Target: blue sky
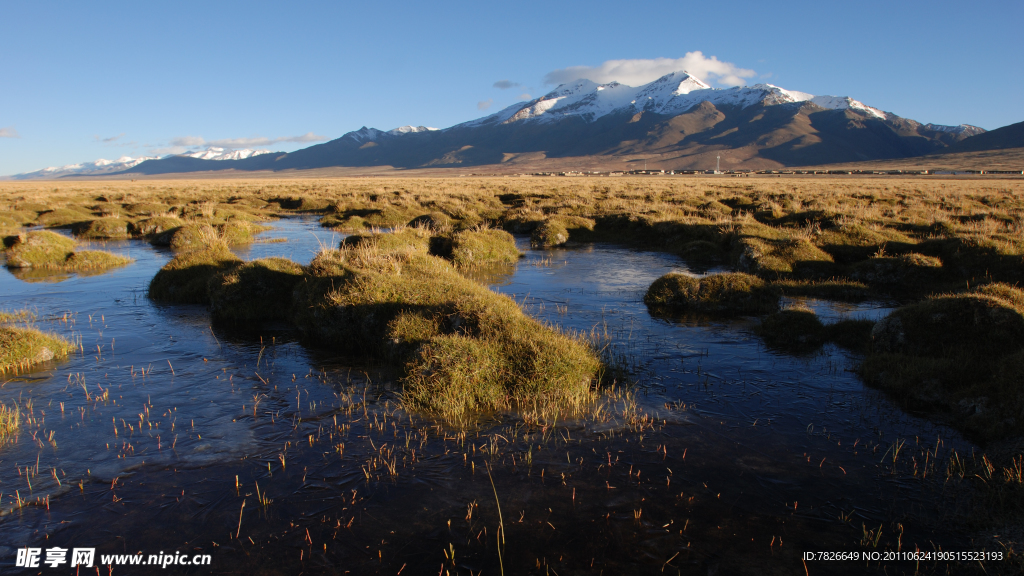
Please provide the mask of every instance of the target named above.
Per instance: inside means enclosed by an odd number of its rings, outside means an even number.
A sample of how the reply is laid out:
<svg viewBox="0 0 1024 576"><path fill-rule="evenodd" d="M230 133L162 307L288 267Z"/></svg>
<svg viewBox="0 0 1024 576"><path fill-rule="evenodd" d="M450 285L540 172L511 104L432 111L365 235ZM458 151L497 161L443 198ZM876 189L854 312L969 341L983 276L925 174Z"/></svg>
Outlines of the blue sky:
<svg viewBox="0 0 1024 576"><path fill-rule="evenodd" d="M522 98L539 96L554 87L544 80L564 76L568 67L587 66L600 73L608 60L632 60L633 79L642 77L648 60L684 58L690 52L717 59L717 87L730 81L763 82L810 93L850 96L875 107L926 123L972 124L991 129L1024 120L1024 2L708 2L463 2L60 2L4 0L0 14L0 176L101 158L160 154L216 144L290 151L366 126L388 129L407 124L445 127L493 112ZM692 54L686 63L708 63Z"/></svg>

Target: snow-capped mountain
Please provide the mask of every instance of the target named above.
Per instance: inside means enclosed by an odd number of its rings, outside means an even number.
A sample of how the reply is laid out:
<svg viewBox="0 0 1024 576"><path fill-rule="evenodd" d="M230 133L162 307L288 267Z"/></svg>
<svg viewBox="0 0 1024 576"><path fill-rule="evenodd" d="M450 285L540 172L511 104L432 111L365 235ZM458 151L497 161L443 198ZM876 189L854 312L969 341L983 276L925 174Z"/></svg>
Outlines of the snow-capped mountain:
<svg viewBox="0 0 1024 576"><path fill-rule="evenodd" d="M213 148L177 156L150 160L118 168L124 174L156 174L222 171L299 170L338 166L345 167L389 166L397 168L498 165L513 161L542 161L548 170L561 165L631 168L630 162L645 160L661 169L713 168L711 159L721 154L724 168L773 168L910 157L937 153L985 131L970 125L948 126L918 123L845 96L816 95L767 84L718 89L683 71L671 73L636 88L616 82L600 84L584 79L560 85L542 97L515 104L490 115L443 129L409 125L386 131L364 126L334 140L289 153L268 153L264 150L227 151ZM60 176L58 168L45 177Z"/></svg>
<svg viewBox="0 0 1024 576"><path fill-rule="evenodd" d="M956 134L960 134L968 136L974 136L986 132L984 129L974 126L966 124L962 124L955 126L938 125L929 123L925 125L926 128L941 132L946 132Z"/></svg>
<svg viewBox="0 0 1024 576"><path fill-rule="evenodd" d="M647 112L664 115L677 115L702 102L707 102L717 106L731 106L745 108L758 104L767 106L810 102L824 109L837 110L852 109L880 119L887 119L895 116L848 97L818 96L802 92L788 90L769 84L718 89L712 87L685 72L673 72L641 87L630 87L615 82L600 85L585 79L562 85L542 97L526 103L518 103L489 116L462 124L468 126L525 121L540 121L551 122L572 116L578 116L591 122L614 112L643 113Z"/></svg>
<svg viewBox="0 0 1024 576"><path fill-rule="evenodd" d="M170 158L175 156L220 161L239 160L265 154L272 154L270 150L253 150L249 149L231 150L219 147L210 147L204 150L184 153L177 155L153 156L141 156L137 157L123 156L115 160L101 159L91 162L67 165L59 167L50 167L32 172L19 174L9 177L13 179L49 179L70 176L87 176L111 174L128 170L146 161Z"/></svg>
<svg viewBox="0 0 1024 576"><path fill-rule="evenodd" d="M210 147L205 150L185 153L180 155L188 157L207 160L239 160L263 154L268 154L272 151L263 149L259 150L246 149L238 150L229 150L219 147Z"/></svg>
<svg viewBox="0 0 1024 576"><path fill-rule="evenodd" d="M438 128L406 125L388 131L389 134L394 135L401 135L424 132L435 131L439 130Z"/></svg>
<svg viewBox="0 0 1024 576"><path fill-rule="evenodd" d="M137 157L123 156L115 160L100 159L92 162L74 164L57 167L48 167L37 171L15 175L11 178L18 179L55 178L71 175L94 175L120 172L136 166L148 160L158 160L159 156L143 156Z"/></svg>
<svg viewBox="0 0 1024 576"><path fill-rule="evenodd" d="M439 131L439 129L430 127L405 125L388 131L384 131L364 126L357 130L345 134L341 138L347 138L361 143L374 142L391 137L399 137L411 134Z"/></svg>

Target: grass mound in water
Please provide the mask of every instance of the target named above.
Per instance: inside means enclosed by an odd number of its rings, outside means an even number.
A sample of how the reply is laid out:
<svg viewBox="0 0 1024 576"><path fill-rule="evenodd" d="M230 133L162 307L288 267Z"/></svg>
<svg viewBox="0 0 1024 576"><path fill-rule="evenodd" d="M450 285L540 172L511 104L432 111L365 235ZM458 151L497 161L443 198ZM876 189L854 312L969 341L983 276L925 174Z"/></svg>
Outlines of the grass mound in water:
<svg viewBox="0 0 1024 576"><path fill-rule="evenodd" d="M89 222L76 228L74 232L77 237L87 239L104 240L125 239L129 237L129 229L130 221L115 217L106 217L89 221Z"/></svg>
<svg viewBox="0 0 1024 576"><path fill-rule="evenodd" d="M588 345L541 324L525 315L516 303L459 274L448 261L419 251L386 252L369 243L320 253L308 267L308 277L300 287L296 321L308 337L352 351L405 362L404 400L410 408L430 412L452 421L462 420L471 411L504 409L513 405L538 404L554 410L579 410L593 397L592 384L601 363Z"/></svg>
<svg viewBox="0 0 1024 576"><path fill-rule="evenodd" d="M219 273L238 265L241 261L230 250L224 242L219 240L204 248L185 251L179 254L162 268L150 282L148 294L151 299L180 303L208 303L210 299L209 286L213 278Z"/></svg>
<svg viewBox="0 0 1024 576"><path fill-rule="evenodd" d="M886 286L898 290L921 289L934 285L942 279L942 262L938 258L915 253L909 253L893 257L873 257L853 265L852 277L870 284Z"/></svg>
<svg viewBox="0 0 1024 576"><path fill-rule="evenodd" d="M74 240L50 231L34 231L22 236L17 237L11 248L7 249L7 266L13 268L27 268L62 271L78 271L107 269L131 264L132 259L101 251L75 251L76 244Z"/></svg>
<svg viewBox="0 0 1024 576"><path fill-rule="evenodd" d="M569 239L569 232L565 225L561 220L548 218L533 230L531 237L531 245L537 248L553 248L565 244Z"/></svg>
<svg viewBox="0 0 1024 576"><path fill-rule="evenodd" d="M952 423L980 441L997 438L1024 431L1024 372L1016 370L1024 347L1024 290L1004 284L990 284L966 293L941 295L899 308L877 324L871 332L872 348L861 369L866 381L917 407L945 414Z"/></svg>
<svg viewBox="0 0 1024 576"><path fill-rule="evenodd" d="M30 327L0 326L0 375L28 370L37 365L48 361L66 358L73 346L70 342L56 335L47 334Z"/></svg>
<svg viewBox="0 0 1024 576"><path fill-rule="evenodd" d="M789 280L775 280L771 283L786 296L798 296L843 301L861 301L870 298L872 294L869 285L859 282L841 279L819 280L812 281L806 280Z"/></svg>
<svg viewBox="0 0 1024 576"><path fill-rule="evenodd" d="M152 239L183 226L186 222L174 216L154 216L139 221L132 224L130 228L132 234L140 237ZM165 245L169 244L170 238L169 234L166 239L161 243Z"/></svg>
<svg viewBox="0 0 1024 576"><path fill-rule="evenodd" d="M49 228L61 228L78 227L96 218L92 213L81 207L70 207L68 208L59 208L42 212L34 223Z"/></svg>
<svg viewBox="0 0 1024 576"><path fill-rule="evenodd" d="M669 273L656 280L649 288L643 300L653 311L660 313L677 313L688 312L718 314L756 314L774 311L778 308L779 298L779 291L758 277L741 273L716 274L698 278L679 273Z"/></svg>
<svg viewBox="0 0 1024 576"><path fill-rule="evenodd" d="M235 321L286 320L290 318L293 289L302 280L303 267L285 258L272 257L251 261L229 269L213 277L209 287L211 313L215 319Z"/></svg>
<svg viewBox="0 0 1024 576"><path fill-rule="evenodd" d="M220 227L220 237L230 246L236 246L249 244L254 241L256 233L265 229L258 225L247 221L234 219L228 221Z"/></svg>
<svg viewBox="0 0 1024 576"><path fill-rule="evenodd" d="M201 223L188 223L178 228L170 235L169 242L170 247L176 251L182 251L198 249L215 244L219 239L219 235L216 229L209 224Z"/></svg>
<svg viewBox="0 0 1024 576"><path fill-rule="evenodd" d="M14 238L11 246L7 252L7 267L17 268L48 267L54 268L62 267L67 258L74 250L76 242L72 239L50 231L34 231Z"/></svg>
<svg viewBox="0 0 1024 576"><path fill-rule="evenodd" d="M826 328L811 309L793 307L766 316L759 327L758 332L769 347L797 353L813 351L822 345L826 336Z"/></svg>
<svg viewBox="0 0 1024 576"><path fill-rule="evenodd" d="M431 243L431 231L424 227L406 227L387 233L371 233L348 236L341 241L341 249L358 247L366 251L384 253L415 253L426 254L430 251Z"/></svg>
<svg viewBox="0 0 1024 576"><path fill-rule="evenodd" d="M428 214L424 214L416 217L409 222L407 226L414 227L427 227L436 232L441 232L451 229L453 225L452 220L448 215L441 212L434 211Z"/></svg>
<svg viewBox="0 0 1024 576"><path fill-rule="evenodd" d="M494 229L482 229L480 230L467 230L456 233L452 238L451 245L451 258L456 265L463 266L472 266L491 263L515 263L522 255L516 247L514 237L506 231Z"/></svg>
<svg viewBox="0 0 1024 576"><path fill-rule="evenodd" d="M773 276L783 275L808 269L813 270L818 268L831 269L828 265L833 263L833 257L805 239L777 239L754 237L743 237L736 243L740 252L738 263L741 268L751 272Z"/></svg>
<svg viewBox="0 0 1024 576"><path fill-rule="evenodd" d="M680 255L688 261L700 263L720 262L724 257L724 253L721 247L717 244L709 241L701 240L697 240L686 243L680 250Z"/></svg>

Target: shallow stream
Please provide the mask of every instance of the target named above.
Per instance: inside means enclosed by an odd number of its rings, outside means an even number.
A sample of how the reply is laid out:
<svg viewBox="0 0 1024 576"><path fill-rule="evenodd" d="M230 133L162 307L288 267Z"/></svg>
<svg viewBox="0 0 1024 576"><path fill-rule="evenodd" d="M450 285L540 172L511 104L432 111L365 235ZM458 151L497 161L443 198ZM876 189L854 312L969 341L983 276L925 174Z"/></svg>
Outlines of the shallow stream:
<svg viewBox="0 0 1024 576"><path fill-rule="evenodd" d="M950 429L908 414L856 376L857 355L830 345L808 357L770 351L752 331L757 320L654 319L641 301L647 285L666 272L689 270L677 256L598 244L535 252L520 238L526 256L514 267L479 275L497 291L514 297L530 315L563 329L600 335L614 357L631 366L637 410L622 398L595 419L535 427L513 414L491 416L463 431L400 410L391 368L301 343L289 326L215 327L203 306L157 305L146 298L146 285L172 253L138 241L102 243L101 247L136 259L129 267L99 275L20 279L5 269L0 274L0 309L29 309L38 314L37 326L76 339L81 349L67 361L1 380L0 401L19 403L23 431L0 452L0 566L12 571L18 547L97 547L97 554L211 553L214 567L170 566L161 573L342 574L662 574L877 573L945 572L958 567L945 562L804 562L804 552L981 549L952 519L943 463L953 450L969 456L975 448ZM321 246L336 246L341 236L319 228L314 218L285 218L261 236L286 242L260 242L237 253L245 259L282 255L306 264ZM886 303L844 304L806 301L824 319L883 316Z"/></svg>

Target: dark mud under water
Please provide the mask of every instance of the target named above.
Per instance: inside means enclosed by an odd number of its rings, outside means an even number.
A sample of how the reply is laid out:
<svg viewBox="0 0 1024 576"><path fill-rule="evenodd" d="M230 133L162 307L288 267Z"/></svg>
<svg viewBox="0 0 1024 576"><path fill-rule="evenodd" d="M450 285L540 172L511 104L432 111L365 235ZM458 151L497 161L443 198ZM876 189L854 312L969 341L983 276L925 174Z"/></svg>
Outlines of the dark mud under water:
<svg viewBox="0 0 1024 576"><path fill-rule="evenodd" d="M832 346L804 358L769 351L751 331L756 320L655 319L641 302L643 291L658 275L688 269L682 259L601 244L531 252L515 267L479 275L496 290L513 296L535 317L566 329L607 334L613 354L627 362L640 383L633 390L640 416L622 413L624 400L593 419L538 428L511 414L488 416L467 430L456 430L399 410L392 370L302 343L288 326L217 327L202 307L154 305L145 295L146 284L172 254L137 241L102 246L137 259L134 265L102 275L20 279L0 272L0 309L32 308L40 326L81 340L81 352L68 361L2 380L0 400L22 406L22 433L0 451L0 571L10 572L18 547L95 547L98 554L212 554L212 567L112 567L118 573L378 574L803 574L921 573L957 573L978 567L944 562L803 562L805 551L980 550L984 545L956 524L955 499L944 486L945 460L953 450L969 456L975 448L953 431L906 413L858 379L856 356ZM246 259L277 255L306 263L321 245L335 246L340 237L317 227L315 219L289 218L263 236L288 238L285 243L260 243L238 253ZM852 306L810 301L822 318L884 315L881 302ZM990 574L1005 568L996 561L984 565ZM75 573L66 567L31 572Z"/></svg>

